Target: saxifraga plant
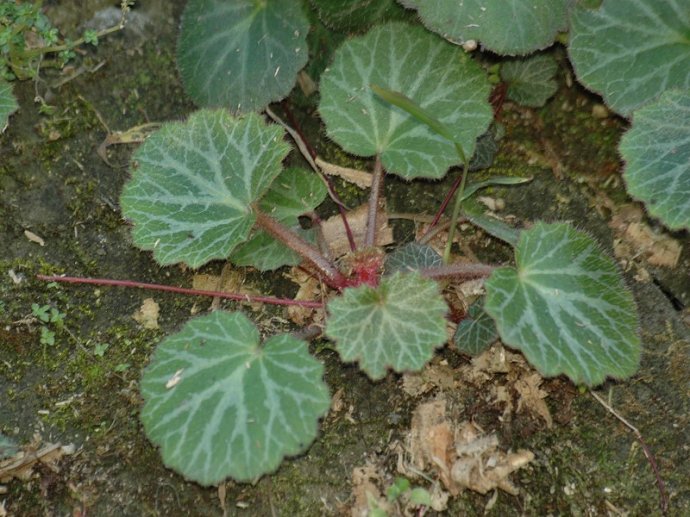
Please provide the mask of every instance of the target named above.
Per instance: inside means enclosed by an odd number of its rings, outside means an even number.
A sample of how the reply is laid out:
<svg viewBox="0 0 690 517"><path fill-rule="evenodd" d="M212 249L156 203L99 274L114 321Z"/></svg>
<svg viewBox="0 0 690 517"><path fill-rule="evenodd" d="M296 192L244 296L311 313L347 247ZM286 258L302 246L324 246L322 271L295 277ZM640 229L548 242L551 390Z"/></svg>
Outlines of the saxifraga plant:
<svg viewBox="0 0 690 517"><path fill-rule="evenodd" d="M307 59L308 20L299 2L190 0L184 13L177 57L185 88L201 108L183 122L166 123L134 152L131 178L120 196L123 215L132 222L133 242L162 265L185 264L194 269L216 259L265 271L299 263L329 288L324 299L304 302L270 299L275 302L299 304L325 311L324 336L332 341L343 362L355 362L374 381L389 372L419 371L448 340L446 320L448 307L440 286L466 279L484 279L485 297L469 309L472 325L460 325L453 341L463 350L475 354L498 336L506 345L519 350L545 376L565 375L578 385L596 386L608 378L625 379L637 370L641 353L636 306L615 264L591 237L565 223L538 223L520 232L478 211L471 198L482 187L520 183L514 178L495 178L482 182L468 181L469 162L493 122L488 74L469 53L419 26L397 21L406 13L390 1L369 0L360 11L338 16L346 6L340 0L310 2L326 24L375 27L344 42L321 77L319 112L329 137L349 154L372 158L372 181L366 230L358 243L350 231L351 255L346 261L331 260L315 229L302 230L297 219L316 210L330 192L315 172L282 166L291 149L282 125L267 122L259 113L271 103L287 97ZM296 334L281 334L261 341L258 329L244 313L219 311L190 320L181 331L160 342L140 382L144 405L141 416L148 437L159 447L165 464L202 485L213 485L229 478L247 482L276 469L284 457L302 452L315 438L319 421L331 404L321 365L309 352L308 343ZM479 45L501 55L524 56L551 45L559 32L570 29L576 71L591 65L583 47L601 48L582 39L587 16L617 20L610 0L594 11L565 0L509 1L486 1L486 9L476 10L476 3L400 1L407 8L415 8L426 27L471 51ZM389 173L410 181L442 178L455 165L462 165L449 232L461 216L515 248L515 265L453 264L449 247L443 257L418 242L387 253L375 245L382 184ZM555 91L553 60L538 56L510 60L500 72L511 96L537 107ZM687 92L672 100L687 110ZM633 0L632 6L643 11L651 0ZM463 15L478 23L446 23ZM634 109L646 101L642 98L622 109ZM609 22L607 36L617 37Z"/></svg>

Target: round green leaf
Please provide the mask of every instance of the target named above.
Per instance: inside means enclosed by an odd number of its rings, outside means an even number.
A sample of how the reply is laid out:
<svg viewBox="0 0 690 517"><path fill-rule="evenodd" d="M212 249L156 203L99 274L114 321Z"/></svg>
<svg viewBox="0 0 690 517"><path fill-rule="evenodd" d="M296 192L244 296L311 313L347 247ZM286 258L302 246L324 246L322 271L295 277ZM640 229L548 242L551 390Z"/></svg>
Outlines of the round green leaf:
<svg viewBox="0 0 690 517"><path fill-rule="evenodd" d="M131 180L124 187L120 202L124 216L133 222L133 243L145 250L152 250L155 258L160 264L185 263L195 268L211 260L227 258L232 249L247 238L255 219L250 206L261 197L281 170L281 163L290 148L282 139L284 131L277 125L266 125L258 115L250 114L244 118L234 118L224 110L202 110L191 115L187 121L166 124L137 149L133 156L134 164Z"/></svg>
<svg viewBox="0 0 690 517"><path fill-rule="evenodd" d="M201 106L225 106L238 113L264 109L269 103L285 98L295 84L298 71L306 64L308 56L306 37L309 27L300 2L279 0L189 0L183 15L178 45L177 60L184 85L192 99Z"/></svg>
<svg viewBox="0 0 690 517"><path fill-rule="evenodd" d="M460 351L473 356L478 355L489 347L492 343L498 339L498 334L495 323L485 311L479 302L476 302L469 307L468 313L464 319L459 323L454 336L454 342Z"/></svg>
<svg viewBox="0 0 690 517"><path fill-rule="evenodd" d="M485 310L495 320L500 335L505 344L520 349L531 363L545 376L567 375L573 382L590 386L602 383L606 377L623 378L632 375L638 368L640 357L640 340L638 334L638 320L635 304L614 262L600 251L596 242L590 237L563 223L553 224L537 223L530 230L522 230L516 252L516 268L508 267L497 269L486 282Z"/></svg>
<svg viewBox="0 0 690 517"><path fill-rule="evenodd" d="M557 84L555 80L555 76L558 66L552 55L548 54L537 54L526 58L514 59L506 62L502 65L500 73L502 80L508 84L507 94L508 98L522 105L530 107L541 107L557 91Z"/></svg>
<svg viewBox="0 0 690 517"><path fill-rule="evenodd" d="M588 88L600 94L612 109L625 116L630 116L633 110L655 98L668 88L690 88L690 6L687 0L604 0L599 9L590 9L579 5L571 13L571 32L569 44L569 55L579 81Z"/></svg>
<svg viewBox="0 0 690 517"><path fill-rule="evenodd" d="M622 137L619 147L622 156L626 163L624 174L628 191L632 196L644 202L650 214L661 219L665 225L674 230L684 228L690 229L690 90L682 91L667 91L659 99L633 112L632 128Z"/></svg>
<svg viewBox="0 0 690 517"><path fill-rule="evenodd" d="M380 155L385 169L406 179L418 177L441 178L449 167L460 161L453 143L436 133L407 113L375 96L371 89L372 84L403 94L449 128L468 156L472 155L477 137L486 131L492 118L492 111L488 102L489 84L485 73L471 58L458 49L420 27L399 23L391 23L375 28L365 35L349 40L336 51L333 65L322 74L320 111L330 137L348 152L361 156Z"/></svg>
<svg viewBox="0 0 690 517"><path fill-rule="evenodd" d="M436 283L415 273L396 273L391 276L383 278L377 287L366 285L345 289L340 297L333 299L328 305L329 316L326 327L326 335L336 342L336 347L343 361L358 361L362 369L374 380L382 378L389 367L398 372L420 370L432 357L435 349L443 345L447 338L445 316L447 308Z"/></svg>
<svg viewBox="0 0 690 517"><path fill-rule="evenodd" d="M480 42L486 49L502 55L523 55L551 46L558 32L565 30L567 25L567 12L569 0L466 0L458 2L457 0L403 0L403 4L417 9L425 26L452 42L459 44L472 40Z"/></svg>
<svg viewBox="0 0 690 517"><path fill-rule="evenodd" d="M4 131L8 123L9 116L17 110L18 105L12 91L12 85L8 82L0 78L0 134Z"/></svg>
<svg viewBox="0 0 690 517"><path fill-rule="evenodd" d="M141 392L145 402L141 414L146 434L152 442L160 447L164 463L186 477L203 485L215 485L230 477L239 481L250 481L275 470L285 456L301 453L316 438L318 419L327 413L330 402L328 387L322 382L323 366L308 354L308 344L287 334L271 337L261 345L258 329L242 314L218 311L191 321L180 332L165 339L157 348L142 377Z"/></svg>

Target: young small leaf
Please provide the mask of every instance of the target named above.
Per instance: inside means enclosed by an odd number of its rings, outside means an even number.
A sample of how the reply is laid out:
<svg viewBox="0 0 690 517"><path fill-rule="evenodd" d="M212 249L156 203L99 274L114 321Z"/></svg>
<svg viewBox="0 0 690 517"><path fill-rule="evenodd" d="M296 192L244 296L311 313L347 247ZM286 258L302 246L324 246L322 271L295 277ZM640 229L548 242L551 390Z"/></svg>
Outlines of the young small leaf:
<svg viewBox="0 0 690 517"><path fill-rule="evenodd" d="M345 289L342 296L334 299L328 305L329 316L325 333L336 342L336 347L343 361L358 361L362 369L374 380L382 378L389 367L398 372L420 370L432 357L435 349L443 345L447 338L445 316L447 307L435 282L422 277L417 273L397 273L382 279L378 287L366 285Z"/></svg>
<svg viewBox="0 0 690 517"><path fill-rule="evenodd" d="M683 228L690 229L690 90L678 91L672 90L665 93L657 100L635 111L631 128L622 138L619 147L622 156L626 163L624 175L630 195L644 202L650 214L661 219L665 225L674 230Z"/></svg>
<svg viewBox="0 0 690 517"><path fill-rule="evenodd" d="M211 260L227 258L232 249L247 238L255 219L251 207L267 190L282 168L282 162L290 147L282 140L283 130L277 125L266 125L258 115L250 114L244 118L234 118L224 110L202 110L191 115L187 121L165 124L142 144L133 155L134 167L130 181L125 185L121 197L121 205L124 216L133 222L133 243L145 250L152 250L155 258L160 264L185 263L195 268Z"/></svg>
<svg viewBox="0 0 690 517"><path fill-rule="evenodd" d="M638 369L640 357L640 343L637 313L634 301L613 261L602 253L593 238L563 223L551 224L537 223L530 230L522 230L516 252L516 266L497 269L485 283L486 291L485 311L495 320L501 338L505 344L520 349L531 363L545 376L567 375L573 382L590 386L601 384L607 377L622 378L629 377Z"/></svg>
<svg viewBox="0 0 690 517"><path fill-rule="evenodd" d="M500 73L502 80L508 84L507 97L511 100L528 107L541 107L557 91L557 84L555 80L555 76L558 66L552 55L548 54L538 54L524 58L509 60L502 65Z"/></svg>
<svg viewBox="0 0 690 517"><path fill-rule="evenodd" d="M306 38L309 28L308 20L302 10L301 2L289 2L282 0L189 0L183 14L178 45L177 59L184 86L194 101L201 106L210 107L226 106L234 112L246 112L263 109L270 103L285 98L295 84L298 72L306 64L308 57Z"/></svg>
<svg viewBox="0 0 690 517"><path fill-rule="evenodd" d="M479 302L476 302L469 307L468 313L464 319L459 323L454 336L454 342L460 351L473 356L478 355L489 347L492 343L498 339L498 334L495 323L485 311Z"/></svg>
<svg viewBox="0 0 690 517"><path fill-rule="evenodd" d="M322 382L323 366L309 355L306 343L286 334L271 337L261 345L258 330L242 313L216 312L188 322L182 331L165 339L157 348L142 377L141 390L145 402L141 414L146 434L153 443L159 446L165 464L190 479L204 485L215 485L229 477L239 481L250 481L275 470L284 457L302 452L316 436L318 419L327 413L330 403L327 385Z"/></svg>
<svg viewBox="0 0 690 517"><path fill-rule="evenodd" d="M550 46L559 31L565 30L567 23L567 11L569 0L465 0L461 2L454 0L399 0L403 5L416 8L426 27L454 43L463 44L470 40L478 41L487 49L502 55L524 55Z"/></svg>
<svg viewBox="0 0 690 517"><path fill-rule="evenodd" d="M385 169L406 179L419 177L438 178L443 176L449 167L460 162L454 143L458 143L469 157L473 153L476 138L487 129L493 113L488 102L489 84L485 73L475 62L461 51L421 28L400 23L390 23L375 28L365 35L349 40L336 51L333 63L321 78L321 99L319 108L329 135L348 152L361 156L380 155ZM450 134L444 137L420 122L415 117L375 95L371 84L402 94L449 130Z"/></svg>
<svg viewBox="0 0 690 517"><path fill-rule="evenodd" d="M571 15L571 28L568 52L577 77L587 88L601 94L609 107L624 116L630 116L632 111L660 95L663 91L674 88L687 88L690 84L690 8L687 0L604 0L598 10L579 5L573 8Z"/></svg>
<svg viewBox="0 0 690 517"><path fill-rule="evenodd" d="M9 116L17 110L18 105L12 91L12 84L0 78L0 134L4 131L7 126Z"/></svg>
<svg viewBox="0 0 690 517"><path fill-rule="evenodd" d="M391 274L398 271L403 272L410 272L422 269L436 267L442 265L442 258L434 249L429 246L415 242L410 242L397 249L387 256L385 262L385 268L386 274Z"/></svg>

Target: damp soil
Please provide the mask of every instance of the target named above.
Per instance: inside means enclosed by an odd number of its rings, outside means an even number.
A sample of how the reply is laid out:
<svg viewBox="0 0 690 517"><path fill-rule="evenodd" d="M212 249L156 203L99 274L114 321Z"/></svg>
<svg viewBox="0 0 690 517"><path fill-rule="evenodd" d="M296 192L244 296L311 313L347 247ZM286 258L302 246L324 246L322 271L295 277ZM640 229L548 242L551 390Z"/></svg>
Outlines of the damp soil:
<svg viewBox="0 0 690 517"><path fill-rule="evenodd" d="M193 311L209 310L210 300L113 288L47 284L36 279L37 273L129 279L189 287L193 272L176 267L160 268L148 254L131 247L128 226L119 213L118 195L128 173L126 166L134 145L116 145L107 151L108 164L96 152L107 133L150 122L181 119L195 109L185 96L174 66L175 35L183 2L154 1L135 10L141 17L140 30L113 35L79 58L74 67L35 85L22 82L14 89L21 107L0 140L0 432L22 445L36 441L75 445L75 451L52 466L38 466L30 479L10 481L0 496L0 507L10 515L223 515L222 502L228 515L349 515L352 504L352 469L368 462L378 465L382 481L392 483L396 475L397 451L390 445L405 438L415 406L440 395L442 386L416 396L407 395L397 374L374 384L354 367L341 364L327 343L314 343L312 352L326 364L326 380L333 393L339 392L340 407L323 420L318 438L305 454L285 461L277 472L249 484L226 483L223 490L200 487L165 468L139 423L138 381L155 344L165 335L178 329ZM533 450L536 460L512 476L519 495L463 493L450 501L447 515L483 515L488 504L493 515L660 515L658 479L663 481L671 515L690 515L690 335L686 308L690 302L690 241L686 232L670 235L685 246L676 266L664 268L643 264L650 276L642 280L633 266L625 274L639 307L643 348L642 367L632 379L604 384L596 391L637 428L655 459L658 477L635 435L585 391L558 377L543 384L555 425L548 430L539 417L525 412L507 413L482 390L468 385L449 395L460 416L498 434L503 448ZM493 190L487 194L506 200L502 213L514 215L515 224L525 226L536 220L568 220L593 234L611 251L615 238L608 225L616 204L629 204L620 179L621 166L615 147L626 123L613 116L598 119L591 114L598 100L568 82L563 71L560 93L541 110L525 110L506 103L500 116L508 131L492 169L481 173L532 176L534 181L518 188ZM454 170L443 182L411 184L391 179L386 186L390 212L432 213L458 173ZM323 138L312 100L297 92L288 101L296 120L322 155L344 165L366 167L366 163L344 156ZM462 233L476 257L496 263L509 262L511 250L485 235L467 229ZM46 2L65 28L77 27L109 2L92 1L75 9L73 2ZM246 281L266 293L291 296L296 289L281 274L263 275L249 272ZM159 329L143 329L131 316L152 295L160 305ZM290 328L282 309L264 308L254 315L266 333ZM64 324L42 324L32 316L32 304L49 305L64 315ZM447 347L437 360L457 370L471 359ZM323 29L315 28L313 48L323 64L330 40ZM52 115L41 115L33 101L36 87L56 109ZM342 195L352 206L365 197L350 185L337 184ZM396 239L410 240L415 224L405 220L395 227ZM41 344L42 326L55 333L55 344ZM47 86L77 71L76 77L57 88ZM224 264L212 263L202 271L218 275ZM222 308L252 311L249 307L224 302ZM27 237L26 230L44 240L44 246ZM601 206L601 192L615 205ZM659 233L665 232L655 221L646 221Z"/></svg>

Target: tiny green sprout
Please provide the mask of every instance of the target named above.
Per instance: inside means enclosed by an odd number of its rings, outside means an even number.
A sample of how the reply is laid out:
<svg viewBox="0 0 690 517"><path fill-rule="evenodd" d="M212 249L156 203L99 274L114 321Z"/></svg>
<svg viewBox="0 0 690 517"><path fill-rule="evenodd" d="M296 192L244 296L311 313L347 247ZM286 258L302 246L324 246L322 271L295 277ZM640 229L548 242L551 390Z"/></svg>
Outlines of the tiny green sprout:
<svg viewBox="0 0 690 517"><path fill-rule="evenodd" d="M105 353L110 346L110 344L108 343L96 343L94 346L93 354L98 357L103 357Z"/></svg>
<svg viewBox="0 0 690 517"><path fill-rule="evenodd" d="M132 366L128 363L119 363L114 369L116 372L121 373L126 371Z"/></svg>
<svg viewBox="0 0 690 517"><path fill-rule="evenodd" d="M46 323L50 321L50 316L49 312L51 308L49 305L45 305L41 306L34 302L31 307L32 313L35 317L41 321Z"/></svg>
<svg viewBox="0 0 690 517"><path fill-rule="evenodd" d="M40 343L45 346L53 346L55 343L55 333L44 326L42 326L41 329Z"/></svg>
<svg viewBox="0 0 690 517"><path fill-rule="evenodd" d="M410 489L410 484L409 480L403 477L397 477L391 486L387 489L386 493L388 501L393 502L399 498L402 494Z"/></svg>
<svg viewBox="0 0 690 517"><path fill-rule="evenodd" d="M83 37L84 41L86 44L90 44L94 46L98 46L99 40L97 32L93 30L86 30L84 33Z"/></svg>
<svg viewBox="0 0 690 517"><path fill-rule="evenodd" d="M422 506L431 507L432 504L430 492L424 488L420 487L416 487L411 490L409 494L409 500L413 505L418 506Z"/></svg>

